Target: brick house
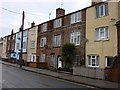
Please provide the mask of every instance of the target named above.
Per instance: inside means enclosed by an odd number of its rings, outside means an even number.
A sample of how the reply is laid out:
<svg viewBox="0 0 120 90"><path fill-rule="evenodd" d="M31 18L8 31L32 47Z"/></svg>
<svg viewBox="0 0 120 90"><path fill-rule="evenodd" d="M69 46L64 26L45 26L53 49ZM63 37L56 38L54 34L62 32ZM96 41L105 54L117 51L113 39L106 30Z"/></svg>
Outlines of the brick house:
<svg viewBox="0 0 120 90"><path fill-rule="evenodd" d="M117 23L116 21L117 31L117 42L118 44L117 45L118 49L117 53L118 52L119 55L120 53L120 21L118 21Z"/></svg>
<svg viewBox="0 0 120 90"><path fill-rule="evenodd" d="M85 56L85 40L86 18L86 10L84 9L78 11L65 15L65 10L60 8L59 8L57 9L56 10L56 18L47 22L41 23L43 24L38 25L38 29L37 48L37 62L39 63L39 67L44 68L58 68L63 67L63 63L61 59L61 46L66 43L74 43L77 49L77 51L75 65L79 65L82 64L79 62L83 62L84 64Z"/></svg>
<svg viewBox="0 0 120 90"><path fill-rule="evenodd" d="M0 58L2 58L2 52L3 42L3 38L0 38Z"/></svg>
<svg viewBox="0 0 120 90"><path fill-rule="evenodd" d="M8 44L7 53L8 59L12 59L15 58L14 47L15 49L15 35L12 29L11 34L12 35L8 35L8 42L7 46Z"/></svg>
<svg viewBox="0 0 120 90"><path fill-rule="evenodd" d="M4 37L3 38L3 42L2 53L2 57L3 59L7 59L8 58L7 54L8 42L8 37L6 36Z"/></svg>

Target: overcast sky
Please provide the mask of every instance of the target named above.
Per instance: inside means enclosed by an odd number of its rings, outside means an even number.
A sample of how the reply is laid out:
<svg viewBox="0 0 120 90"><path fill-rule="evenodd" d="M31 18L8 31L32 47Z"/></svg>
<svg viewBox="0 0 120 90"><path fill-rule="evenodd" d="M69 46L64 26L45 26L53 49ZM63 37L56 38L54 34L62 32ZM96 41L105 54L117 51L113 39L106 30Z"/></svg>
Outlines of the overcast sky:
<svg viewBox="0 0 120 90"><path fill-rule="evenodd" d="M57 8L61 8L65 9L65 13L67 14L81 9L91 5L91 0L0 0L0 37L3 37L10 34L12 29L14 29L14 33L15 32L19 31L19 27L21 26L21 22L22 16L20 13L23 13L21 12L25 11L25 28L29 28L31 23L32 22L34 21L36 25L37 25L44 22L49 20L49 13L51 13L50 18L51 19L55 18L55 12ZM10 12L13 11L15 12Z"/></svg>

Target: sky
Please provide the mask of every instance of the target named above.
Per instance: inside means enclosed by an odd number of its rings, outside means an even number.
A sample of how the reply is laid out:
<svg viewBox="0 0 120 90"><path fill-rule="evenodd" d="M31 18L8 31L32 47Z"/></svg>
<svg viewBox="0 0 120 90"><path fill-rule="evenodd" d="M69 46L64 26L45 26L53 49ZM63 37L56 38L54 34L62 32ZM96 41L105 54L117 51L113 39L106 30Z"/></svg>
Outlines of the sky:
<svg viewBox="0 0 120 90"><path fill-rule="evenodd" d="M0 37L3 37L8 35L11 34L12 29L15 31L13 32L18 32L19 30L20 25L21 27L22 21L22 13L24 10L25 14L25 19L24 23L25 25L24 29L28 28L30 27L32 22L34 21L35 23L35 25L37 25L50 20L55 18L56 14L56 10L57 8L61 8L65 9L65 14L66 14L82 9L91 5L91 0L0 0ZM49 17L50 12L51 14Z"/></svg>

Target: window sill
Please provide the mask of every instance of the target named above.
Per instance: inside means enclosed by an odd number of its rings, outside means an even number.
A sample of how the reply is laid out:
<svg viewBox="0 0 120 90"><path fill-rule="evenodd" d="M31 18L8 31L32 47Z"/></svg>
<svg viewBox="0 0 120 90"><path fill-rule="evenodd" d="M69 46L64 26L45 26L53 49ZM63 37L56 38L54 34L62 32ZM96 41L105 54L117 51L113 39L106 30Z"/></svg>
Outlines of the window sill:
<svg viewBox="0 0 120 90"><path fill-rule="evenodd" d="M95 40L95 42L100 42L103 41L101 42L108 41L111 39L106 39L104 40Z"/></svg>
<svg viewBox="0 0 120 90"><path fill-rule="evenodd" d="M71 26L73 24L80 23L82 21L79 21L75 22L71 22Z"/></svg>
<svg viewBox="0 0 120 90"><path fill-rule="evenodd" d="M94 18L96 19L102 18L108 16L109 16L109 13L108 15L97 17Z"/></svg>
<svg viewBox="0 0 120 90"><path fill-rule="evenodd" d="M53 48L60 48L62 46L53 46Z"/></svg>
<svg viewBox="0 0 120 90"><path fill-rule="evenodd" d="M88 67L94 68L98 68L100 66L89 66L88 64Z"/></svg>
<svg viewBox="0 0 120 90"><path fill-rule="evenodd" d="M32 49L36 49L34 48L29 48Z"/></svg>

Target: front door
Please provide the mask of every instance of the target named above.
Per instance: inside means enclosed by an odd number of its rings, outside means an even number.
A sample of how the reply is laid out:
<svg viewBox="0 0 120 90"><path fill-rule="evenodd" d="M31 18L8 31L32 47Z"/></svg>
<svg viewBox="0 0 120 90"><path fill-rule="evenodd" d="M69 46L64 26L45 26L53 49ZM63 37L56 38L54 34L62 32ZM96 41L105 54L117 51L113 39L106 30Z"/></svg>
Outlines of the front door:
<svg viewBox="0 0 120 90"><path fill-rule="evenodd" d="M58 57L58 68L62 68L62 62L61 57Z"/></svg>

